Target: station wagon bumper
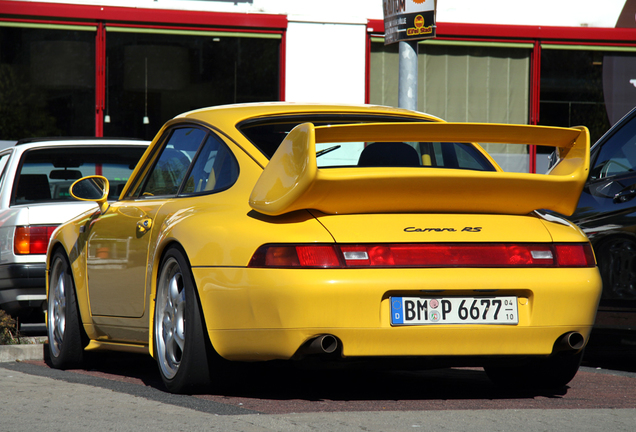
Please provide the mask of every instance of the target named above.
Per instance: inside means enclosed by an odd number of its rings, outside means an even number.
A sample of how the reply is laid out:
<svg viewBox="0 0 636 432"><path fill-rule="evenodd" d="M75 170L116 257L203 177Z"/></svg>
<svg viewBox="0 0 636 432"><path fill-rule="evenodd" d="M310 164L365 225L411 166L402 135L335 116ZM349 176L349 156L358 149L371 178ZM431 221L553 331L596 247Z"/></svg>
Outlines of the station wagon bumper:
<svg viewBox="0 0 636 432"><path fill-rule="evenodd" d="M41 312L43 303L46 301L45 280L45 263L14 263L10 264L0 265L0 305L9 315L16 316L23 310L31 310L36 309Z"/></svg>

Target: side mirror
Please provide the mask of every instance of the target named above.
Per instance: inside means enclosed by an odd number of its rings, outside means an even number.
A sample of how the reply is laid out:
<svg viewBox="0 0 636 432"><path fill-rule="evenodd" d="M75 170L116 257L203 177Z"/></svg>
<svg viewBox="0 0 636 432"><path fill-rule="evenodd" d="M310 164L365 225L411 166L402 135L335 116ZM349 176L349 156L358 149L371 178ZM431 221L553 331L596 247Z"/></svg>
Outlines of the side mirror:
<svg viewBox="0 0 636 432"><path fill-rule="evenodd" d="M87 201L96 201L103 214L108 208L108 204L107 200L109 192L109 181L103 176L94 175L81 178L72 184L69 190L71 195L78 200Z"/></svg>

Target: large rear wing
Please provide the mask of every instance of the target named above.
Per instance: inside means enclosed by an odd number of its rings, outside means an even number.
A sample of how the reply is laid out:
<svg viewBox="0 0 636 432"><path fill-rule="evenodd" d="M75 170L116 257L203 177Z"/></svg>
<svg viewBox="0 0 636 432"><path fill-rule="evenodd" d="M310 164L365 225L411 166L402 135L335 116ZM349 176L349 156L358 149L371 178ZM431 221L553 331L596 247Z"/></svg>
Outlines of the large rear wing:
<svg viewBox="0 0 636 432"><path fill-rule="evenodd" d="M278 215L301 209L315 209L328 214L374 213L404 213L409 212L526 214L538 209L546 209L570 216L575 210L589 170L589 133L586 127L563 128L521 125L428 122L424 123L378 123L315 127L310 123L300 124L289 133L271 159L253 189L249 201L251 208L268 215ZM415 168L358 167L318 169L315 143L368 142L449 142L496 143L549 146L558 148L559 162L546 174L536 174L419 167Z"/></svg>

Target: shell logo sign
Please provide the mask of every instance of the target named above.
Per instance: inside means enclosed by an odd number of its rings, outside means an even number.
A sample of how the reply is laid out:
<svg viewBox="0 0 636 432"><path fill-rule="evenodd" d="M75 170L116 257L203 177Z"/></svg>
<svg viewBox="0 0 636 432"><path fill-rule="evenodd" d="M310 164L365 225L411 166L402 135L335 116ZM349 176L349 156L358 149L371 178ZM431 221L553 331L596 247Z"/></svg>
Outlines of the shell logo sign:
<svg viewBox="0 0 636 432"><path fill-rule="evenodd" d="M406 30L407 37L415 36L426 35L432 34L433 30L433 26L429 25L430 26L425 26L425 18L421 15L417 15L414 19L414 27L408 28ZM417 0L412 0L415 1Z"/></svg>
<svg viewBox="0 0 636 432"><path fill-rule="evenodd" d="M417 40L431 38L435 37L435 0L383 0L384 19L385 27L385 45L405 40Z"/></svg>

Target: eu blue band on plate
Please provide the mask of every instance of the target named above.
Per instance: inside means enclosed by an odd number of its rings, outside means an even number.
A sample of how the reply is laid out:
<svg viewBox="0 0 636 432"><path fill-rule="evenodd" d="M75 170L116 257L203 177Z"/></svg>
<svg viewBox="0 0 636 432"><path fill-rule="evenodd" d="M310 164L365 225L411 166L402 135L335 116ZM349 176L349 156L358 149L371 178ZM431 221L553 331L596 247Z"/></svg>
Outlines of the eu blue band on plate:
<svg viewBox="0 0 636 432"><path fill-rule="evenodd" d="M391 297L391 324L404 324L404 317L402 303L402 297Z"/></svg>

